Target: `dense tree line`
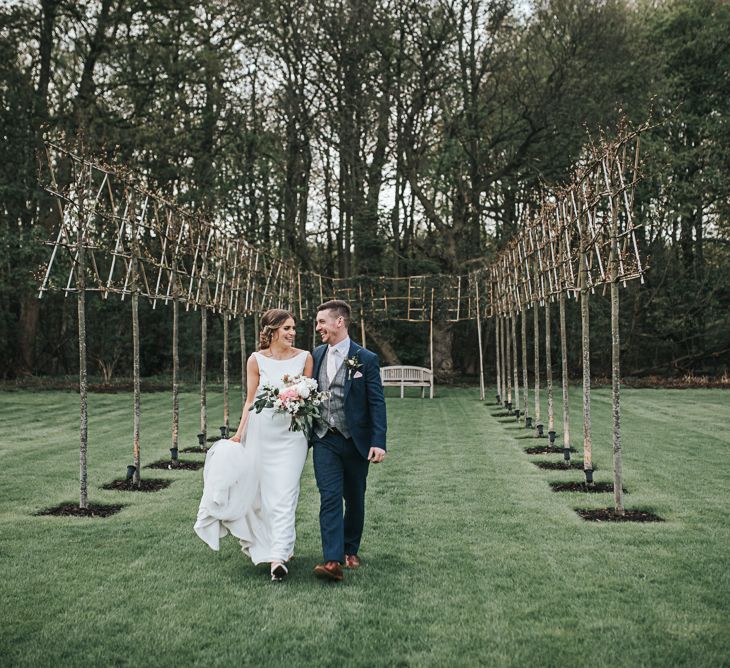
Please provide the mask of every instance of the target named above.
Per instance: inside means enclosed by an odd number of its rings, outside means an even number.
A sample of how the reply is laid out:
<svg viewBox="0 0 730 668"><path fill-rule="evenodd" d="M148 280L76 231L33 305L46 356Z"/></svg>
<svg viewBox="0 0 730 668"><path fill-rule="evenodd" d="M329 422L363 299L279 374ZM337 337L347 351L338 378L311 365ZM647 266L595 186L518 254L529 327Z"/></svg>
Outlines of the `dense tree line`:
<svg viewBox="0 0 730 668"><path fill-rule="evenodd" d="M300 0L202 1L160 0L18 0L0 6L0 226L0 375L74 373L74 311L61 295L37 301L35 286L55 212L35 184L36 151L43 136L82 137L87 147L105 160L126 163L184 205L225 218L245 239L272 246L306 266L336 276L459 273L498 250L517 229L522 211L538 199L541 184L565 180L589 133L613 125L622 113L638 123L652 113L656 124L644 142L645 176L634 203L643 228L640 241L651 265L646 287L627 287L623 344L626 373L722 371L730 356L730 223L730 5L718 0L639 1L540 0L529 4L504 0ZM130 369L129 317L118 301L88 300L90 355L107 374ZM421 363L427 354L426 333L418 326L373 321L367 324L375 346L406 361ZM442 371L475 372L474 325L439 323L436 340ZM165 311L142 311L144 372L161 373L169 367L169 318ZM182 356L189 368L195 368L197 318L189 317ZM594 346L596 373L609 373L608 336ZM594 299L591 305L596 323L608 318L608 300ZM572 308L570 327L578 333L577 315Z"/></svg>

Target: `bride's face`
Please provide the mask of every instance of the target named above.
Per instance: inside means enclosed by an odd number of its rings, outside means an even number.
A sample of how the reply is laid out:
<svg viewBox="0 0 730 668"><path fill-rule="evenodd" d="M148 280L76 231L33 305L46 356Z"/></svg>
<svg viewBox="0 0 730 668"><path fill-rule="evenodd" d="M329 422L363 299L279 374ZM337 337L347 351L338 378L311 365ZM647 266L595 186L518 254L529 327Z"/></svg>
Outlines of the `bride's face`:
<svg viewBox="0 0 730 668"><path fill-rule="evenodd" d="M287 347L292 347L294 344L296 336L296 330L293 318L288 318L283 324L283 325L276 330L272 339L272 343L276 342Z"/></svg>

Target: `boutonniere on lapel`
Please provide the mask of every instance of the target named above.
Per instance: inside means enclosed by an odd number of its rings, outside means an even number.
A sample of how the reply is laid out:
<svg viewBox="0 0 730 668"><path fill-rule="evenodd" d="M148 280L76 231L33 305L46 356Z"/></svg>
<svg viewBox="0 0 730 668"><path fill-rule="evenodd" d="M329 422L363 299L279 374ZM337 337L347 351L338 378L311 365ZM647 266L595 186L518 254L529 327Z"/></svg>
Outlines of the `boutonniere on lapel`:
<svg viewBox="0 0 730 668"><path fill-rule="evenodd" d="M345 362L350 378L357 378L362 377L362 373L359 370L364 366L360 363L357 353L354 356L346 358Z"/></svg>

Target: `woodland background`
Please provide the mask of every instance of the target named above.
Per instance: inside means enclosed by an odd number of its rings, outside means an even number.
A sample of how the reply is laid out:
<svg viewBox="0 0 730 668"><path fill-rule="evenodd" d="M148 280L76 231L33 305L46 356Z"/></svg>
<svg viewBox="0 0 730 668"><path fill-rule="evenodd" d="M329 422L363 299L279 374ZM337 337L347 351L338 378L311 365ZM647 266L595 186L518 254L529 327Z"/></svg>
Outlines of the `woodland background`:
<svg viewBox="0 0 730 668"><path fill-rule="evenodd" d="M622 359L626 376L728 375L730 345L730 4L719 0L642 1L636 0L512 2L508 0L273 0L184 2L177 0L5 0L0 11L0 377L74 375L78 364L74 302L56 294L37 300L37 275L47 256L53 218L49 203L36 185L36 152L43 137L82 136L89 149L106 161L127 164L165 194L192 209L226 218L244 238L296 259L302 266L333 276L456 274L488 262L518 228L521 212L539 200L541 185L564 182L590 133L614 125L623 113L635 124L652 117L654 126L641 142L645 166L635 205L642 249L651 265L644 286L632 283L622 293ZM130 375L131 337L127 301L87 299L89 357L107 377ZM423 364L429 354L427 325L368 321L368 342L389 361ZM436 334L441 380L477 373L476 323L439 324ZM152 377L170 369L171 314L141 304L142 374ZM594 374L610 374L609 299L591 299ZM199 367L199 314L181 317L181 364L193 378ZM210 316L208 365L214 376L221 363L221 322ZM580 317L573 301L568 313L570 335L579 340ZM299 346L312 344L311 322L304 322ZM493 329L486 328L487 364L492 359ZM580 371L579 345L570 372Z"/></svg>

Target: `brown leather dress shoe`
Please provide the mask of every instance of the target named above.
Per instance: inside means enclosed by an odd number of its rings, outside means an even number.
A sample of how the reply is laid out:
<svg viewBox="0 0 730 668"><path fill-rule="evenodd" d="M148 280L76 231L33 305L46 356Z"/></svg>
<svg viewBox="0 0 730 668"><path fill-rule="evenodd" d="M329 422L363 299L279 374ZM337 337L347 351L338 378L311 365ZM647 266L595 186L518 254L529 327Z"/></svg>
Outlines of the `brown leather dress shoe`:
<svg viewBox="0 0 730 668"><path fill-rule="evenodd" d="M349 569L356 569L361 566L361 562L360 558L356 555L345 555L345 567Z"/></svg>
<svg viewBox="0 0 730 668"><path fill-rule="evenodd" d="M314 572L317 576L334 581L339 581L343 580L343 572L342 567L338 561L329 561L323 564L317 564L314 569Z"/></svg>

